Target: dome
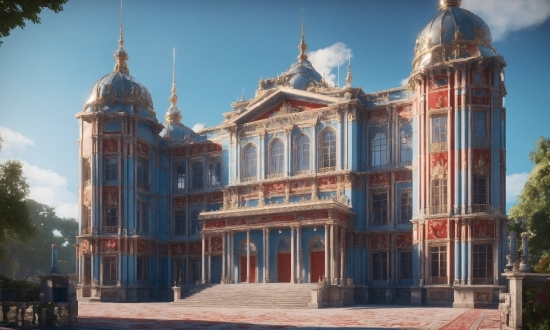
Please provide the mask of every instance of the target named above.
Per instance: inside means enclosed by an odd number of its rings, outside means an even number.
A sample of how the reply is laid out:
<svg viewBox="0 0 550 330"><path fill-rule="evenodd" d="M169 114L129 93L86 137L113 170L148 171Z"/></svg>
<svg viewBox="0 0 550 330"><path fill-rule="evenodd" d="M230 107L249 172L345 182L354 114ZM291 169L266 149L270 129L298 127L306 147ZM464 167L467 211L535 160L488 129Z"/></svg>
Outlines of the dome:
<svg viewBox="0 0 550 330"><path fill-rule="evenodd" d="M455 60L473 57L488 57L495 56L496 52L491 43L492 39L490 31L486 23L478 16L467 10L460 8L460 0L441 0L441 5L438 15L433 19L422 29L417 38L414 51L413 68L419 69L445 61Z"/></svg>
<svg viewBox="0 0 550 330"><path fill-rule="evenodd" d="M304 90L308 88L311 83L317 84L322 80L322 76L314 69L311 63L307 59L299 62L292 65L282 76L286 77L291 87Z"/></svg>
<svg viewBox="0 0 550 330"><path fill-rule="evenodd" d="M90 97L85 106L85 112L119 113L122 112L130 114L135 113L148 118L156 118L156 114L153 110L153 106L151 94L147 89L128 73L117 71L108 74L98 80L92 87Z"/></svg>

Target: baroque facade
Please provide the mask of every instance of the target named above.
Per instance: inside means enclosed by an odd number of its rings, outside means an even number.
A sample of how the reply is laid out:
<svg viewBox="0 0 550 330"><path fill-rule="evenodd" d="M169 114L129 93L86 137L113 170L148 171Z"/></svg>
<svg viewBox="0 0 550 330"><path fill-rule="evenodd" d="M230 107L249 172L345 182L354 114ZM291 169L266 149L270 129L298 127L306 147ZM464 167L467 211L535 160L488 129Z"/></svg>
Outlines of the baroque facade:
<svg viewBox="0 0 550 330"><path fill-rule="evenodd" d="M492 46L489 28L478 16L460 7L460 0L442 0L437 16L419 33L414 51L413 69L406 86L372 93L353 87L350 66L344 87L328 85L308 60L303 28L297 63L277 77L260 80L254 98L235 102L221 124L196 133L183 124L177 101L175 75L165 124L158 123L149 91L129 74L122 27L114 71L99 79L92 88L91 96L77 116L80 126L80 231L78 237L78 297L95 297L103 300L132 301L171 299L171 286L189 283L302 283L323 282L327 285L354 285L357 302L395 302L415 304L452 304L457 307L497 303L505 252L505 154L504 61Z"/></svg>

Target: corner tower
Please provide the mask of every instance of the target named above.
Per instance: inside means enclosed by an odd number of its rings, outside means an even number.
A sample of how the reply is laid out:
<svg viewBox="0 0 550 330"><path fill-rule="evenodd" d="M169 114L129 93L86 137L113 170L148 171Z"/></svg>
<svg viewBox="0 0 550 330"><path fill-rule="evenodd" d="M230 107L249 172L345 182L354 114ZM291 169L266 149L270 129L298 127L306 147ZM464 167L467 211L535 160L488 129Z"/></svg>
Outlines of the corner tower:
<svg viewBox="0 0 550 330"><path fill-rule="evenodd" d="M412 293L411 303L452 303L456 307L470 307L498 302L500 271L504 265L503 239L506 235L505 194L505 112L502 101L506 93L503 68L507 65L492 45L491 34L486 23L476 15L460 7L460 0L442 0L438 14L419 32L414 51L413 70L408 81L415 91L416 98L413 104L414 157L413 164L413 215L414 281L416 286Z"/></svg>

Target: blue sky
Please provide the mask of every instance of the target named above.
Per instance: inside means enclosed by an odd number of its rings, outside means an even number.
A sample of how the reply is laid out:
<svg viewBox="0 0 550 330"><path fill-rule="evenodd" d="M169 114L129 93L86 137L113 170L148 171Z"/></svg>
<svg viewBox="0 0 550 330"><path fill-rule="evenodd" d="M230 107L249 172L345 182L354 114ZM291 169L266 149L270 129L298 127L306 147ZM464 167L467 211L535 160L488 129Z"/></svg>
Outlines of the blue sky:
<svg viewBox="0 0 550 330"><path fill-rule="evenodd" d="M413 48L417 34L437 13L439 0L407 1L400 0L338 1L309 0L285 1L220 0L202 1L168 1L125 0L123 12L125 47L130 57L128 64L131 74L150 90L159 121L163 122L169 103L172 68L172 49L176 47L176 65L179 102L185 124L192 127L196 124L217 125L223 120L222 113L231 110L230 104L244 91L245 98L252 98L260 77L273 77L284 71L297 60L301 29L301 12L304 8L306 41L310 58L318 70L337 83L338 54L340 54L340 82L344 83L348 52L351 53L353 84L370 92L399 86L412 70ZM4 140L0 161L18 159L24 162L24 170L31 187L31 198L55 207L61 216L76 217L78 160L77 144L78 124L73 115L81 110L95 81L113 70L119 31L119 0L78 1L70 0L58 15L46 9L41 15L42 24L15 29L0 47L0 134ZM507 62L506 75L508 207L512 205L532 166L527 156L539 136L550 136L550 113L547 100L550 92L550 0L462 0L462 7L472 11L487 22L493 34L493 45Z"/></svg>

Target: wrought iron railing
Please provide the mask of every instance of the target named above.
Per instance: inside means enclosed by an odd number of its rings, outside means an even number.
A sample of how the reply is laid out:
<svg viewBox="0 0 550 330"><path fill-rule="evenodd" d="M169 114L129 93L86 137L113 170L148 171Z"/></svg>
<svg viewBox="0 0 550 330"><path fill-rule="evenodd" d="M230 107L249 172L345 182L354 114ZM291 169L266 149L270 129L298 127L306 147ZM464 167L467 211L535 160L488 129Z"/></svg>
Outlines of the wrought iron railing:
<svg viewBox="0 0 550 330"><path fill-rule="evenodd" d="M255 177L246 177L242 179L242 182L251 182L256 181L257 178Z"/></svg>
<svg viewBox="0 0 550 330"><path fill-rule="evenodd" d="M431 276L429 277L428 278L428 284L447 284L447 276Z"/></svg>
<svg viewBox="0 0 550 330"><path fill-rule="evenodd" d="M102 232L107 233L117 233L118 229L118 226L114 225L116 226L103 226L102 228Z"/></svg>
<svg viewBox="0 0 550 330"><path fill-rule="evenodd" d="M472 280L472 284L477 285L490 285L494 284L494 278L475 278L473 279Z"/></svg>
<svg viewBox="0 0 550 330"><path fill-rule="evenodd" d="M332 166L328 167L320 168L319 171L321 173L334 171L335 170L335 166Z"/></svg>
<svg viewBox="0 0 550 330"><path fill-rule="evenodd" d="M283 177L284 175L284 173L275 173L273 174L268 174L267 177L269 179Z"/></svg>

